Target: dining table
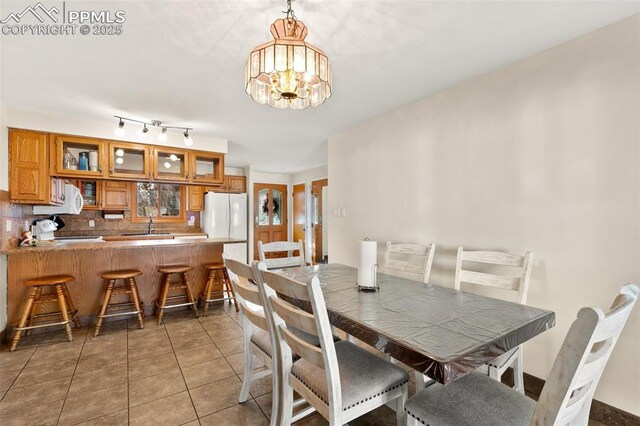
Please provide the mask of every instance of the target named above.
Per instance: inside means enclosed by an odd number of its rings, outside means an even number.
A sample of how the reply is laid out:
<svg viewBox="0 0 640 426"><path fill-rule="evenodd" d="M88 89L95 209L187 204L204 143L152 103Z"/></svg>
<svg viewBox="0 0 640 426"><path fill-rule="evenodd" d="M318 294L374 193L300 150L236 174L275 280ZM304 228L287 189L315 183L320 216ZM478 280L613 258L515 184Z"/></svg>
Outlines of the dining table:
<svg viewBox="0 0 640 426"><path fill-rule="evenodd" d="M333 326L358 339L438 382L445 385L467 374L495 358L535 337L555 325L555 313L551 311L381 273L377 273L377 291L369 292L360 291L357 284L358 272L356 268L336 263L283 269L276 272L300 282L309 283L314 276L318 277L324 295L330 321ZM295 299L294 304L308 311L312 310L309 303Z"/></svg>

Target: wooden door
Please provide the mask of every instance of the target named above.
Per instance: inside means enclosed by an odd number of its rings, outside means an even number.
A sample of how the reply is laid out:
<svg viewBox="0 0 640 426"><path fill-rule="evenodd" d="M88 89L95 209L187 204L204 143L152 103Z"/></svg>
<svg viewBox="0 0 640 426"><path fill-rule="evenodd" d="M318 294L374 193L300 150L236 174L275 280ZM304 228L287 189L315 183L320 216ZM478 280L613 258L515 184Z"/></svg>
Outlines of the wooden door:
<svg viewBox="0 0 640 426"><path fill-rule="evenodd" d="M204 209L204 196L206 191L206 187L194 185L187 186L188 190L187 206L187 210L192 212L203 211Z"/></svg>
<svg viewBox="0 0 640 426"><path fill-rule="evenodd" d="M293 241L297 241L301 240L306 243L305 237L306 223L306 203L305 184L304 183L293 186L293 218L294 222L293 227Z"/></svg>
<svg viewBox="0 0 640 426"><path fill-rule="evenodd" d="M254 258L259 259L258 248L258 241L265 243L277 241L287 241L287 186L276 184L265 184L255 183L254 188Z"/></svg>
<svg viewBox="0 0 640 426"><path fill-rule="evenodd" d="M129 182L110 181L106 181L102 183L102 208L105 210L129 210L129 204L131 185Z"/></svg>
<svg viewBox="0 0 640 426"><path fill-rule="evenodd" d="M312 234L312 262L315 264L323 260L323 245L327 243L323 241L323 222L324 220L322 212L323 203L322 188L328 185L328 179L323 179L321 180L313 181L311 191L312 202L311 223L313 229Z"/></svg>
<svg viewBox="0 0 640 426"><path fill-rule="evenodd" d="M51 181L48 171L48 134L40 132L10 129L9 134L9 153L10 157L9 164L10 168L9 179L11 200L15 202L37 204L49 204L51 195Z"/></svg>

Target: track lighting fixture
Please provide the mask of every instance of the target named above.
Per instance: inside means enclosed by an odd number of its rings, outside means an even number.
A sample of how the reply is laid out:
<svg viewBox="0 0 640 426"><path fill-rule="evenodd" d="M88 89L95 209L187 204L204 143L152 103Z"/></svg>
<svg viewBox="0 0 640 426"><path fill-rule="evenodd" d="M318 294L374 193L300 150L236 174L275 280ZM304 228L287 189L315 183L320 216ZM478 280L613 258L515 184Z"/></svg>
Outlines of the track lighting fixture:
<svg viewBox="0 0 640 426"><path fill-rule="evenodd" d="M166 142L168 139L168 129L184 129L184 142L187 147L193 145L193 141L188 132L194 128L172 126L168 126L157 120L153 120L149 122L129 118L120 116L113 116L118 119L118 124L114 132L117 136L122 137L125 133L124 126L126 121L143 124L143 128L138 131L137 135L139 139L144 140L150 129L146 126L162 128L158 136L158 142ZM171 161L177 161L172 158Z"/></svg>
<svg viewBox="0 0 640 426"><path fill-rule="evenodd" d="M114 131L115 135L119 137L120 137L124 136L125 132L124 125L125 124L122 118L120 118L117 126Z"/></svg>
<svg viewBox="0 0 640 426"><path fill-rule="evenodd" d="M184 144L187 146L191 146L193 145L193 141L190 136L188 130L190 129L185 129L184 136Z"/></svg>

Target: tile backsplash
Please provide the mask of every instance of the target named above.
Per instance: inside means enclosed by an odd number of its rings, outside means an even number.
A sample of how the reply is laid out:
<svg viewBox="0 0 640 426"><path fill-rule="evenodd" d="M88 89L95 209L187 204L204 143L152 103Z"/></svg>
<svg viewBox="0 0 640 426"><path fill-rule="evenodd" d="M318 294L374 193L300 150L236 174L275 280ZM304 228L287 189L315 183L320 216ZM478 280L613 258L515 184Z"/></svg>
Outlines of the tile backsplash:
<svg viewBox="0 0 640 426"><path fill-rule="evenodd" d="M58 236L106 236L119 235L127 233L147 232L147 223L132 223L130 214L127 210L123 219L103 219L101 211L85 210L79 215L59 215L65 223L65 227L54 234ZM0 236L2 246L15 245L26 225L30 225L36 220L46 219L49 215L34 215L32 205L10 204L9 191L0 191L0 217L1 221ZM154 222L153 226L157 232L182 233L195 233L202 232L200 224L200 212L188 212L187 217L195 217L195 226L188 226L186 222L180 223L162 223ZM7 232L6 223L8 219L11 223L11 231ZM95 227L91 228L88 224L92 219L95 223Z"/></svg>

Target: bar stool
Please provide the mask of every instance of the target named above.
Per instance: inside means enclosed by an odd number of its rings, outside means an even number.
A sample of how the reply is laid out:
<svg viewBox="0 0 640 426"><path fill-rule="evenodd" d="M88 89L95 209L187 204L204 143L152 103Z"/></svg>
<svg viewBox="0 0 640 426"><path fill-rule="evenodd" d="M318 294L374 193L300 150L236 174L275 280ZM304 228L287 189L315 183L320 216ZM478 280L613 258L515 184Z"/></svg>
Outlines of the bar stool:
<svg viewBox="0 0 640 426"><path fill-rule="evenodd" d="M72 332L70 324L73 321L76 326L80 327L80 322L77 311L70 296L66 283L72 282L76 279L70 275L59 275L55 276L47 276L24 281L24 285L32 288L20 321L15 331L10 348L10 352L15 350L21 338L22 331L26 331L27 336L32 329L62 325L66 326L65 327L69 343L73 340ZM57 301L60 311L52 312L38 313L41 303ZM36 318L52 316L58 315L62 315L62 321L52 322L36 325L35 322ZM43 294L43 288L49 289L47 293Z"/></svg>
<svg viewBox="0 0 640 426"><path fill-rule="evenodd" d="M235 305L236 312L240 311L239 310L226 268L223 263L208 263L203 265L208 271L208 280L204 290L200 297L203 301L203 316L205 316L210 302L223 301L227 300ZM222 295L222 297L214 299L211 298L213 293ZM217 283L221 290L213 290ZM227 297L223 296L226 291Z"/></svg>
<svg viewBox="0 0 640 426"><path fill-rule="evenodd" d="M98 320L94 332L94 337L98 337L105 318L126 315L137 315L140 329L144 329L144 321L143 317L144 313L143 305L140 298L135 278L143 274L138 270L122 270L105 273L101 275L101 278L107 281L107 287L100 311L97 316ZM111 303L111 298L115 295L131 295L131 302ZM117 309L121 307L133 304L136 309L122 312L106 313L109 307L114 307ZM120 286L116 286L117 280L121 280L126 283Z"/></svg>
<svg viewBox="0 0 640 426"><path fill-rule="evenodd" d="M162 324L164 310L184 306L190 306L194 312L196 317L198 316L196 305L196 301L190 288L187 273L194 268L186 265L175 265L171 266L162 266L157 270L163 274L162 282L159 297L156 303L158 316L158 325ZM184 295L168 296L169 290L184 289ZM187 302L183 303L178 303L167 305L167 300L184 299L186 296ZM170 277L175 274L180 274L182 280L172 283Z"/></svg>

